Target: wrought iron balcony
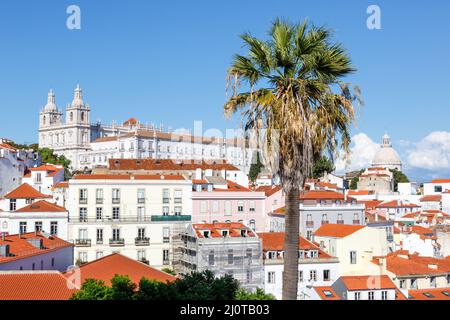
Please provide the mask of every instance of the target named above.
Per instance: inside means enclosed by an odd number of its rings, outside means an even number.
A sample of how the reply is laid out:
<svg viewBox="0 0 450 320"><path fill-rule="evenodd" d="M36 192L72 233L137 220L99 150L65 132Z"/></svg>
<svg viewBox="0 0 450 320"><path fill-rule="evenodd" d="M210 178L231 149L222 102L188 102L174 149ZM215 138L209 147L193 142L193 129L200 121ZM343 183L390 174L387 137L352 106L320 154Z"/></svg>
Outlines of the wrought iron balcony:
<svg viewBox="0 0 450 320"><path fill-rule="evenodd" d="M344 224L344 220L337 220L337 224Z"/></svg>
<svg viewBox="0 0 450 320"><path fill-rule="evenodd" d="M125 244L125 240L122 238L114 238L109 240L110 246L124 246Z"/></svg>
<svg viewBox="0 0 450 320"><path fill-rule="evenodd" d="M360 225L360 220L353 220L353 224L356 225Z"/></svg>
<svg viewBox="0 0 450 320"><path fill-rule="evenodd" d="M91 240L89 239L75 239L75 246L80 247L90 247L91 245Z"/></svg>
<svg viewBox="0 0 450 320"><path fill-rule="evenodd" d="M306 227L309 228L313 228L314 226L314 222L312 221L306 221Z"/></svg>
<svg viewBox="0 0 450 320"><path fill-rule="evenodd" d="M88 199L86 198L80 198L79 200L79 204L87 204L88 203Z"/></svg>
<svg viewBox="0 0 450 320"><path fill-rule="evenodd" d="M138 246L148 246L150 243L150 238L146 237L136 237L135 240L135 245Z"/></svg>
<svg viewBox="0 0 450 320"><path fill-rule="evenodd" d="M329 224L329 221L327 220L322 220L321 224L324 225Z"/></svg>
<svg viewBox="0 0 450 320"><path fill-rule="evenodd" d="M166 222L167 221L173 222L174 221L191 221L191 215L152 215L151 217L151 221L157 222L158 221Z"/></svg>

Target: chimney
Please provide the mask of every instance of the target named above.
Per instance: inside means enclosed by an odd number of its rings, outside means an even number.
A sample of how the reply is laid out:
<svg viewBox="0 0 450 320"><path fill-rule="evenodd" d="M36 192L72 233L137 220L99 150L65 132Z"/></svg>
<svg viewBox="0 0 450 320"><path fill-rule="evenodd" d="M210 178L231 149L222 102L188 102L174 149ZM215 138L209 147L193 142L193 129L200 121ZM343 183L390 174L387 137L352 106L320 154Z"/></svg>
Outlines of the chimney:
<svg viewBox="0 0 450 320"><path fill-rule="evenodd" d="M428 264L428 268L435 270L439 269L438 268L436 264Z"/></svg>

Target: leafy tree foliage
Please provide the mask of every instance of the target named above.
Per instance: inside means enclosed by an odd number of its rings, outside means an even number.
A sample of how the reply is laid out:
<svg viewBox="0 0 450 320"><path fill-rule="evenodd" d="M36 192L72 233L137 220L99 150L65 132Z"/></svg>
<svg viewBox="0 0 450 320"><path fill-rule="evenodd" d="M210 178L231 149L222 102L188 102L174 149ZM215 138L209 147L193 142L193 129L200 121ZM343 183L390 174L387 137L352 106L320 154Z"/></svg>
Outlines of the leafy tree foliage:
<svg viewBox="0 0 450 320"><path fill-rule="evenodd" d="M330 173L334 171L335 167L332 161L326 157L322 155L315 163L312 172L314 180L315 179L322 178L325 172Z"/></svg>
<svg viewBox="0 0 450 320"><path fill-rule="evenodd" d="M254 293L241 289L238 281L229 275L215 278L212 271L205 271L203 272L194 272L172 282L165 283L143 278L140 281L138 286L131 281L128 276L122 276L116 275L111 281L111 286L107 286L103 281L92 279L86 280L79 291L72 296L71 300L275 300L272 295L265 294L263 290L259 289Z"/></svg>
<svg viewBox="0 0 450 320"><path fill-rule="evenodd" d="M258 175L264 167L260 160L260 157L259 152L257 152L253 155L253 159L254 158L256 154L256 163L252 158L252 163L249 170L249 179L253 182L256 180Z"/></svg>
<svg viewBox="0 0 450 320"><path fill-rule="evenodd" d="M390 169L390 170L393 174L394 184L394 191L397 192L398 190L398 183L405 183L410 182L407 176L402 172L398 170L394 169Z"/></svg>
<svg viewBox="0 0 450 320"><path fill-rule="evenodd" d="M258 288L255 293L247 291L248 290L242 289L238 290L237 294L236 292L235 300L275 300L275 297L271 294L267 294L260 288Z"/></svg>

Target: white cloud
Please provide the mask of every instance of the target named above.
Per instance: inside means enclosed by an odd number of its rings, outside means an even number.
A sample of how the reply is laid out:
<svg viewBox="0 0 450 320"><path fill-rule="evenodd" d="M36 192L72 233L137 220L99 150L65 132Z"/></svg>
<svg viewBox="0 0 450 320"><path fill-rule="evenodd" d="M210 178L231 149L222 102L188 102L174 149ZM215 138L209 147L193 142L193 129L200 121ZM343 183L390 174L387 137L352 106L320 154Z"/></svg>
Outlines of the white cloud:
<svg viewBox="0 0 450 320"><path fill-rule="evenodd" d="M450 132L440 131L431 133L420 141L416 143L414 149L408 151L407 155L407 159L409 166L434 171L450 170Z"/></svg>
<svg viewBox="0 0 450 320"><path fill-rule="evenodd" d="M375 154L379 147L379 144L375 143L370 137L363 133L361 133L352 137L352 146L351 146L349 158L345 161L342 156L338 159L337 159L335 164L336 168L336 172L341 173L348 171L360 170L361 169L366 168L371 165L372 160Z"/></svg>

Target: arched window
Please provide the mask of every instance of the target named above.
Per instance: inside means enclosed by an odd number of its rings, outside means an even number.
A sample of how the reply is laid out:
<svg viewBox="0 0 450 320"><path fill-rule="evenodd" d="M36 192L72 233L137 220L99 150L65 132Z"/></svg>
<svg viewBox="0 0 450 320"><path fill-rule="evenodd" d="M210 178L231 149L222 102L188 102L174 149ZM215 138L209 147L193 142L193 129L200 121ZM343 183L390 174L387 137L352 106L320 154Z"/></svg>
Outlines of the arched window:
<svg viewBox="0 0 450 320"><path fill-rule="evenodd" d="M43 116L43 124L46 124L46 116Z"/></svg>
<svg viewBox="0 0 450 320"><path fill-rule="evenodd" d="M81 121L84 121L84 112L81 112Z"/></svg>
<svg viewBox="0 0 450 320"><path fill-rule="evenodd" d="M70 112L70 120L72 123L73 119L73 112Z"/></svg>

